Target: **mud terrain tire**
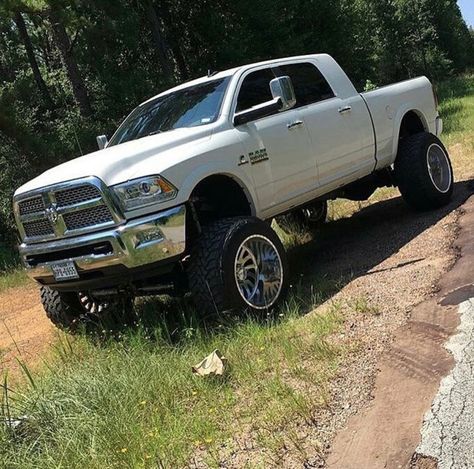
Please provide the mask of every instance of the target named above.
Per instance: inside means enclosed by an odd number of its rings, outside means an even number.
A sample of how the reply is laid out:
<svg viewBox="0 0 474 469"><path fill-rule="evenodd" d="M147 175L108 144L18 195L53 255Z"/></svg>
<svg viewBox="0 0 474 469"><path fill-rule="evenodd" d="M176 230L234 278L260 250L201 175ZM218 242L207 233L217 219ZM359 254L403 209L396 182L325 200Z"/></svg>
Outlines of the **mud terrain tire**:
<svg viewBox="0 0 474 469"><path fill-rule="evenodd" d="M423 132L401 140L397 157L395 163L395 178L403 198L414 210L424 211L441 207L449 203L452 196L454 184L452 168L448 153L442 142L433 134Z"/></svg>
<svg viewBox="0 0 474 469"><path fill-rule="evenodd" d="M200 309L212 313L230 310L245 310L255 312L267 311L275 307L284 299L288 285L288 267L285 250L280 240L268 223L253 217L237 217L218 220L203 227L202 232L192 248L188 271L189 286L196 305Z"/></svg>
<svg viewBox="0 0 474 469"><path fill-rule="evenodd" d="M99 311L88 310L86 306L80 301L86 296L73 292L60 292L47 287L41 287L40 294L42 304L47 316L55 326L61 329L74 332L84 326L96 325L100 324L110 326L119 323L121 324L130 320L133 314L133 298L129 296L121 296L113 297L102 303Z"/></svg>

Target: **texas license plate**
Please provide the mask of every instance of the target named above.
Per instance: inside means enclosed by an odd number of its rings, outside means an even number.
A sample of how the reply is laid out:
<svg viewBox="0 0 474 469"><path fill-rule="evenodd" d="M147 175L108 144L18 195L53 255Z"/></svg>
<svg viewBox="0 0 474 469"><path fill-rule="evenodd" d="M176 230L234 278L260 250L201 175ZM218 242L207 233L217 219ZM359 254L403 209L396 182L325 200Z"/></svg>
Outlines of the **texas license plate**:
<svg viewBox="0 0 474 469"><path fill-rule="evenodd" d="M53 264L52 263L51 267L56 281L61 281L74 279L78 279L79 277L75 264L71 261L67 261L59 263Z"/></svg>

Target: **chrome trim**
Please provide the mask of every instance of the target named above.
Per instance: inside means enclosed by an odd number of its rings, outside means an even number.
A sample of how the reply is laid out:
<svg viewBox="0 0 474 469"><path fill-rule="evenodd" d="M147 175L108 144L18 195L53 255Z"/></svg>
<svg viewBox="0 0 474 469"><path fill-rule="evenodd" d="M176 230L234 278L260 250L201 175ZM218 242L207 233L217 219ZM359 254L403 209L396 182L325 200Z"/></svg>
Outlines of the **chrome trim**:
<svg viewBox="0 0 474 469"><path fill-rule="evenodd" d="M348 105L343 107L342 107L338 109L338 111L340 114L344 114L348 113L352 111L352 106Z"/></svg>
<svg viewBox="0 0 474 469"><path fill-rule="evenodd" d="M185 204L168 210L134 220L113 229L69 239L65 239L37 244L21 244L19 248L20 254L29 276L34 279L53 276L51 264L68 260L74 261L78 269L79 273L121 264L129 268L134 268L154 263L183 253L185 249L185 229L186 209ZM67 258L52 262L43 263L33 267L27 264L27 256L51 253L57 251L78 248L102 242L109 242L112 246L112 253ZM152 239L144 240L139 237L148 232L154 232L157 236Z"/></svg>
<svg viewBox="0 0 474 469"><path fill-rule="evenodd" d="M105 205L103 202L101 197L96 198L85 201L77 203L77 204L60 207L58 207L58 214L72 213L78 211L84 210L90 208L100 205Z"/></svg>
<svg viewBox="0 0 474 469"><path fill-rule="evenodd" d="M291 123L288 123L287 126L288 130L292 130L298 127L300 127L304 126L304 122L300 120L297 120Z"/></svg>
<svg viewBox="0 0 474 469"><path fill-rule="evenodd" d="M105 184L102 180L96 177L91 176L83 178L76 179L40 188L24 194L14 197L14 213L21 239L25 242L35 243L71 237L100 230L105 228L119 225L123 223L125 219L119 204L112 192ZM64 221L63 215L77 211L101 205L106 205L110 212L112 221L78 229L68 230ZM83 185L91 185L97 188L101 196L86 201L64 206L58 206L55 194L60 191L72 189ZM37 220L49 220L54 230L54 234L42 236L27 237L22 223ZM44 209L39 212L24 215L20 215L19 203L39 196L43 198ZM55 222L51 221L51 216L57 216Z"/></svg>
<svg viewBox="0 0 474 469"><path fill-rule="evenodd" d="M438 191L444 194L448 192L451 188L453 181L451 168L448 157L444 149L439 144L432 144L428 149L426 159L427 157L427 162L428 172L432 183Z"/></svg>
<svg viewBox="0 0 474 469"><path fill-rule="evenodd" d="M436 130L436 136L438 136L438 137L442 134L443 130L443 122L442 118L438 116L436 119L435 124Z"/></svg>

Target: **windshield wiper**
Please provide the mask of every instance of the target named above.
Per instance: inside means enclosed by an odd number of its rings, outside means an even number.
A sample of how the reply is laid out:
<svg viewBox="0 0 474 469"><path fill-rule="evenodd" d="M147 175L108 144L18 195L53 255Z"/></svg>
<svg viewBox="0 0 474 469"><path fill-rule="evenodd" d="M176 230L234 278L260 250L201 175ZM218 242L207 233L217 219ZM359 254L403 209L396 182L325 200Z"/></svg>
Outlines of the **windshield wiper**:
<svg viewBox="0 0 474 469"><path fill-rule="evenodd" d="M149 136L150 136L158 134L163 132L163 131L159 129L154 131L153 131L146 135Z"/></svg>

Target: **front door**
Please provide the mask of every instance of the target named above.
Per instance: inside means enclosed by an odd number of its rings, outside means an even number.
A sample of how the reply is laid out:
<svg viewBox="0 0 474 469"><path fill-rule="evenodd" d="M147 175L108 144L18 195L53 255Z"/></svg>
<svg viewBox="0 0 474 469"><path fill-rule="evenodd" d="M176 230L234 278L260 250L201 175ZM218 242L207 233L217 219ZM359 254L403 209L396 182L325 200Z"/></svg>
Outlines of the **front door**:
<svg viewBox="0 0 474 469"><path fill-rule="evenodd" d="M303 117L298 109L293 109L282 112L278 112L274 114L240 126L236 127L246 152L242 157L242 164L248 164L250 172L254 182L262 211L261 217L269 217L300 203L313 190L317 187L317 171L314 157L310 158L309 136L304 123ZM236 113L272 99L269 83L276 76L270 67L249 72L243 79L237 100Z"/></svg>

